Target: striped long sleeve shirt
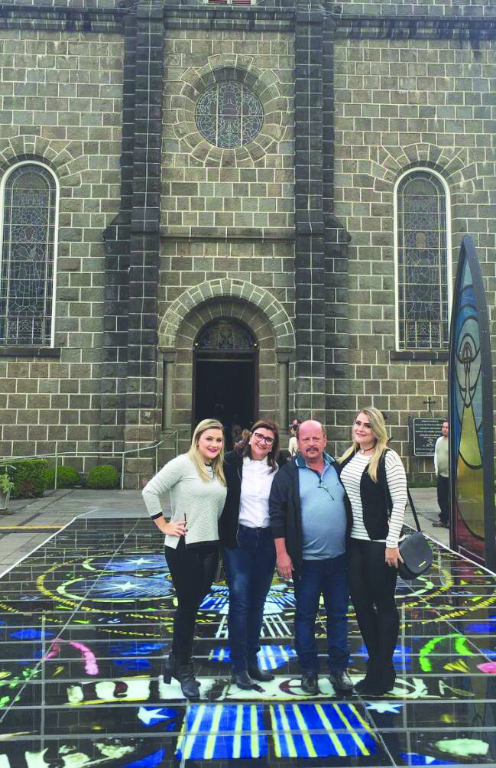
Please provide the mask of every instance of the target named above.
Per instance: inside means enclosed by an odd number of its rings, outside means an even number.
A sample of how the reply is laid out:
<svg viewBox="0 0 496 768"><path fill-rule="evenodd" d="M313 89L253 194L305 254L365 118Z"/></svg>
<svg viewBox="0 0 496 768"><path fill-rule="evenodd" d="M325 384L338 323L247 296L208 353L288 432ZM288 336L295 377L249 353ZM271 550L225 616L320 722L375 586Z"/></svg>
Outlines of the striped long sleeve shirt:
<svg viewBox="0 0 496 768"><path fill-rule="evenodd" d="M386 453L385 464L387 482L393 505L391 516L389 522L389 530L386 542L387 547L396 548L401 535L407 498L407 484L405 471L399 455L394 450L390 450ZM357 453L349 463L342 469L341 479L351 503L353 515L353 523L351 533L352 538L364 540L370 540L363 519L363 511L360 490L361 477L370 460L370 456Z"/></svg>

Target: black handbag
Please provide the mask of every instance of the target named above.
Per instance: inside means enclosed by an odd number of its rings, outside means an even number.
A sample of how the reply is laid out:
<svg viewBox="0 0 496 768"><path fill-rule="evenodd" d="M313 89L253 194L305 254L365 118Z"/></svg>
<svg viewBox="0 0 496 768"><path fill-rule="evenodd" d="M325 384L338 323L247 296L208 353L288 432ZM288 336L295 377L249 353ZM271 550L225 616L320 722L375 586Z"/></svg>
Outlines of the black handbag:
<svg viewBox="0 0 496 768"><path fill-rule="evenodd" d="M399 574L403 580L413 580L427 571L432 564L433 560L433 552L427 540L422 532L414 504L409 490L407 490L409 503L416 523L417 531L408 535L399 545L399 552L404 562L399 561Z"/></svg>

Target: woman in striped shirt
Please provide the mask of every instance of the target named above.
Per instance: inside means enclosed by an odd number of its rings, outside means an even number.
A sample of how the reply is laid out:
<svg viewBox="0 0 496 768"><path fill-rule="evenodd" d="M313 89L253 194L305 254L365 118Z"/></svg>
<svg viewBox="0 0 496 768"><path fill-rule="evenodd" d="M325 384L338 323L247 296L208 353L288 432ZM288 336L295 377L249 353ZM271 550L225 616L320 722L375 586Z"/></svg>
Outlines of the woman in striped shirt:
<svg viewBox="0 0 496 768"><path fill-rule="evenodd" d="M398 545L401 534L407 497L407 488L405 470L398 454L387 447L388 437L383 414L373 406L361 410L352 427L352 444L340 459L341 468L340 476L351 503L353 516L350 553L350 591L360 630L369 655L366 677L354 687L359 693L381 696L393 687L396 675L392 659L398 636L399 616L395 601L395 591L400 555Z"/></svg>

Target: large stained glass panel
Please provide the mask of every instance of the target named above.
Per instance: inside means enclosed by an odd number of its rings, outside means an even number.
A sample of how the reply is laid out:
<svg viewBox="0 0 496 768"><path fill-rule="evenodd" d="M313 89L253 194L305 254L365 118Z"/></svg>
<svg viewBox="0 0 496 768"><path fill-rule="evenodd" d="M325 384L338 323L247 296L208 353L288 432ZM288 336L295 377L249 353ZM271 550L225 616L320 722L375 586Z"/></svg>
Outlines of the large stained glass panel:
<svg viewBox="0 0 496 768"><path fill-rule="evenodd" d="M6 180L4 195L1 258L0 263L0 343L7 345L34 345L49 346L51 342L56 203L56 187L54 179L50 172L41 166L33 164L25 164L15 169Z"/></svg>
<svg viewBox="0 0 496 768"><path fill-rule="evenodd" d="M410 173L401 182L398 188L397 201L398 219L397 223L398 239L398 301L399 347L406 350L447 349L449 341L448 319L447 226L446 197L441 181L431 173L422 170Z"/></svg>
<svg viewBox="0 0 496 768"><path fill-rule="evenodd" d="M247 86L232 80L217 83L206 90L199 98L196 107L196 123L199 131L210 143L222 148L234 148L250 142L257 136L263 126L263 107L257 96Z"/></svg>
<svg viewBox="0 0 496 768"><path fill-rule="evenodd" d="M457 550L494 568L494 498L492 380L492 367L487 307L482 277L472 240L466 236L463 241L458 268L453 307L450 352L450 423L451 475L453 511L452 532Z"/></svg>

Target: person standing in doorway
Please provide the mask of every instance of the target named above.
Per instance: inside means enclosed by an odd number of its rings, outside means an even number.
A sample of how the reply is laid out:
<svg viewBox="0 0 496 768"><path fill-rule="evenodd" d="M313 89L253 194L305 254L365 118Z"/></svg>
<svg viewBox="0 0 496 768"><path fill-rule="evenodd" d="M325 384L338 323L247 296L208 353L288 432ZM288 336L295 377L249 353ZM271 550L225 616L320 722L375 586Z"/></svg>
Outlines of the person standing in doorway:
<svg viewBox="0 0 496 768"><path fill-rule="evenodd" d="M174 616L172 648L163 672L164 682L170 683L172 676L179 680L183 694L188 700L196 700L200 698L199 684L196 680L192 657L196 618L199 607L211 587L217 570L219 557L219 540L218 522L224 506L227 492L223 468L224 444L223 425L218 420L206 419L199 423L194 432L190 450L167 463L148 483L143 490L143 498L150 516L159 529L165 536L165 556L177 598L177 606ZM170 490L172 515L168 522L163 515L160 496Z"/></svg>
<svg viewBox="0 0 496 768"><path fill-rule="evenodd" d="M439 520L433 523L435 527L440 527L449 528L450 513L449 492L449 423L447 420L442 423L442 435L437 439L435 447L434 461L436 476L438 505L440 509Z"/></svg>
<svg viewBox="0 0 496 768"><path fill-rule="evenodd" d="M339 477L335 460L325 453L327 439L322 423L309 419L298 426L297 436L299 453L282 467L274 479L269 500L270 521L276 548L278 573L284 580L293 577L296 606L294 625L296 651L302 672L301 688L306 694L315 695L319 693L318 681L319 663L315 631L315 623L322 594L327 615L326 625L329 678L336 692L352 693L353 685L347 671L349 656L347 633L347 614L349 598L348 575L346 547L347 533L351 526L351 509Z"/></svg>
<svg viewBox="0 0 496 768"><path fill-rule="evenodd" d="M265 602L273 577L276 557L274 543L270 527L268 500L273 480L278 470L279 442L278 426L270 419L261 419L252 426L247 439L225 456L224 469L227 485L227 496L219 527L224 567L229 591L228 633L232 668L232 680L240 689L252 689L256 682L268 682L274 679L272 673L260 669L257 659Z"/></svg>

